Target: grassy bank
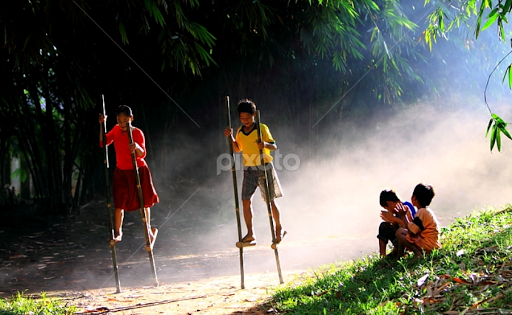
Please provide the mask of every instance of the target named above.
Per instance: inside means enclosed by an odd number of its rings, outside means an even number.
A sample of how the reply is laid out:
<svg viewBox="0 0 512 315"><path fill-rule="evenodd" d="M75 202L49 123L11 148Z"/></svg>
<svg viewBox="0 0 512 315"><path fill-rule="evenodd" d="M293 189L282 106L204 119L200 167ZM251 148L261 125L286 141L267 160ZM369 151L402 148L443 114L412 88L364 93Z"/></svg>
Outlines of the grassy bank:
<svg viewBox="0 0 512 315"><path fill-rule="evenodd" d="M75 307L68 307L60 300L58 300L47 298L45 293L42 293L40 297L38 298L25 297L21 292L9 299L4 299L0 298L0 315L28 315L26 314L35 315L70 315L74 313Z"/></svg>
<svg viewBox="0 0 512 315"><path fill-rule="evenodd" d="M375 256L368 256L358 260L343 262L321 267L299 276L275 292L271 301L272 307L280 313L293 314L512 314L512 206L508 205L500 210L490 208L463 218L459 218L447 228L443 228L441 240L444 247L419 261L415 261L408 257L398 261L387 258L382 260Z"/></svg>

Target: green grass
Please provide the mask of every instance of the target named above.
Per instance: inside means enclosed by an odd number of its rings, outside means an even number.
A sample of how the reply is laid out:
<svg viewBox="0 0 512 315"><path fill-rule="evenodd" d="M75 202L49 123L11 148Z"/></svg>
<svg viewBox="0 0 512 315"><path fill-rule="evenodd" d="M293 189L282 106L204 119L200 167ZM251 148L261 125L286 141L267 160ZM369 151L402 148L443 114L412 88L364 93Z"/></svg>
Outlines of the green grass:
<svg viewBox="0 0 512 315"><path fill-rule="evenodd" d="M448 227L442 229L441 237L442 249L435 251L421 260L413 262L409 256L398 261L386 258L381 260L378 256L366 256L360 259L323 266L297 277L285 286L277 289L270 301L274 309L283 314L456 314L512 314L512 206L508 205L500 210L490 208L456 220Z"/></svg>
<svg viewBox="0 0 512 315"><path fill-rule="evenodd" d="M47 298L45 293L42 293L40 299L34 299L29 297L25 297L21 292L7 300L0 298L0 315L69 315L75 313L75 306L68 307L59 300L55 300Z"/></svg>

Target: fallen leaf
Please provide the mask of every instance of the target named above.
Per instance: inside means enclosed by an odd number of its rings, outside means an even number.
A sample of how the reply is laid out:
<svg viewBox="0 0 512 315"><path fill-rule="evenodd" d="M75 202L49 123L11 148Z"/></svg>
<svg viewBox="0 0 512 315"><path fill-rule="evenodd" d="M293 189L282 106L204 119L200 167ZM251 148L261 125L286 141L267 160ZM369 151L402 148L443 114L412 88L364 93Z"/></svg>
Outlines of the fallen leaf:
<svg viewBox="0 0 512 315"><path fill-rule="evenodd" d="M472 283L462 279L454 277L451 278L451 279L456 282L463 284L472 284Z"/></svg>
<svg viewBox="0 0 512 315"><path fill-rule="evenodd" d="M16 254L11 256L10 255L9 259L24 258L28 257L25 255L20 254Z"/></svg>
<svg viewBox="0 0 512 315"><path fill-rule="evenodd" d="M429 275L430 274L427 274L425 275L419 279L418 278L417 283L418 287L421 287L425 282L428 279Z"/></svg>

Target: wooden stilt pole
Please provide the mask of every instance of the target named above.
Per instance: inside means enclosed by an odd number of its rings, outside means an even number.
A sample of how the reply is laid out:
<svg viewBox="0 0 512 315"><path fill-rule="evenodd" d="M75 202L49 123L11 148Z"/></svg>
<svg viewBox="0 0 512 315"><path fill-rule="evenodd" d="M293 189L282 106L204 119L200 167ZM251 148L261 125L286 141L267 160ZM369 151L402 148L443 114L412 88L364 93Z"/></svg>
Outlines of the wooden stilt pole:
<svg viewBox="0 0 512 315"><path fill-rule="evenodd" d="M105 151L105 157L104 161L105 167L106 193L106 199L108 219L109 223L110 235L110 240L109 245L111 249L113 267L116 285L116 294L121 292L120 278L119 277L117 260L116 251L115 247L116 243L114 240L115 235L113 217L111 204L110 193L109 172L108 149L106 137L106 119L101 125L103 144ZM103 109L103 116L106 117L106 112L105 108L104 95L102 95Z"/></svg>
<svg viewBox="0 0 512 315"><path fill-rule="evenodd" d="M239 243L242 243L242 234L240 214L238 192L237 186L236 167L233 152L233 145L230 137L228 137L228 144L230 155L230 161L232 169L232 174L234 193L235 205L236 221L237 219L238 237ZM240 266L241 284L241 289L245 289L244 278L244 270L243 251L243 247L239 247ZM225 99L227 127L231 129L231 122L230 111L229 96L226 96Z"/></svg>
<svg viewBox="0 0 512 315"><path fill-rule="evenodd" d="M149 235L151 228L150 222L147 222L146 218L143 195L138 168L136 161L136 153L132 151L132 160L135 176L138 194L140 205L140 213L144 230L146 249L148 253L155 286L159 285L157 277L152 246L151 241ZM133 143L132 131L132 127L130 122L128 122L128 133L130 144Z"/></svg>
<svg viewBox="0 0 512 315"><path fill-rule="evenodd" d="M272 237L272 247L274 250L276 262L280 283L280 284L284 283L281 271L280 261L279 256L275 233L272 214L270 195L268 178L267 173L267 168L265 165L263 150L261 148L259 151L261 164L260 166L262 170L262 176L264 181L266 201ZM262 142L262 136L260 118L260 112L258 109L256 112L256 121L258 136L258 142Z"/></svg>

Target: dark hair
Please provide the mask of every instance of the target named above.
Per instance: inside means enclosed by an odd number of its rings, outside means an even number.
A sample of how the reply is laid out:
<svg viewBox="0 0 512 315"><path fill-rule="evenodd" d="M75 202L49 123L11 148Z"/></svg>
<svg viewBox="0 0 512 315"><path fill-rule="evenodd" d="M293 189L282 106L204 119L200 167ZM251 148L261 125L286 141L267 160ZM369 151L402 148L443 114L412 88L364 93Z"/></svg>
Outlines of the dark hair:
<svg viewBox="0 0 512 315"><path fill-rule="evenodd" d="M130 117L133 116L132 111L130 107L126 105L120 105L116 110L115 112L116 114L117 115L122 113Z"/></svg>
<svg viewBox="0 0 512 315"><path fill-rule="evenodd" d="M251 114L251 115L255 113L256 111L256 107L255 103L251 100L247 99L243 99L238 102L238 106L237 111L238 109L238 114L242 113L242 112Z"/></svg>
<svg viewBox="0 0 512 315"><path fill-rule="evenodd" d="M433 187L429 184L425 183L419 183L415 188L413 192L412 196L414 196L418 202L423 208L429 206L435 194Z"/></svg>
<svg viewBox="0 0 512 315"><path fill-rule="evenodd" d="M381 191L379 200L380 204L382 207L386 207L387 205L387 201L398 202L400 202L400 200L395 191L391 189L386 189L382 191Z"/></svg>

